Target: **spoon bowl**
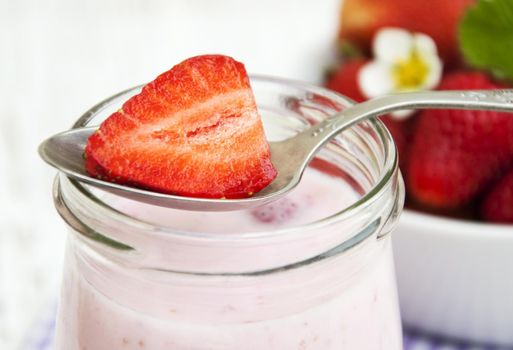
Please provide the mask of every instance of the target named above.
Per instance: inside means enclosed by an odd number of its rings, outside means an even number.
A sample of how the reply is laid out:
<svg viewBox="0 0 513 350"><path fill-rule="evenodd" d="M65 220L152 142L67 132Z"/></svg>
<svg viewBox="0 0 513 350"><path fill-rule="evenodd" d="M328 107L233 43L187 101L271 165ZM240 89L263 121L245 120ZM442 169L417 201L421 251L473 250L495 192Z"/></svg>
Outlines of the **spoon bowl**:
<svg viewBox="0 0 513 350"><path fill-rule="evenodd" d="M99 127L79 127L54 135L42 143L39 148L39 154L46 162L72 178L89 185L97 187L123 197L153 205L178 209L205 211L225 211L247 209L263 205L280 198L297 186L309 162L326 143L342 131L361 121L398 110L411 109L473 109L506 111L513 112L513 90L505 89L501 90L467 91L432 91L404 93L384 96L351 106L290 138L275 142L270 142L271 160L278 174L275 180L261 191L248 198L240 199L213 199L188 197L164 194L109 182L90 176L84 169L84 150L88 138Z"/></svg>
<svg viewBox="0 0 513 350"><path fill-rule="evenodd" d="M204 211L225 211L245 209L265 204L275 199L276 193L280 196L296 186L290 187L291 180L279 175L267 188L246 199L218 199L196 198L165 194L127 186L102 180L91 176L86 171L84 166L85 161L83 156L87 140L99 127L90 127L73 129L54 135L42 143L39 148L39 154L44 161L69 176L81 182L129 199L143 202L149 204L178 209ZM273 150L273 143L271 143L271 153L277 155L281 153Z"/></svg>

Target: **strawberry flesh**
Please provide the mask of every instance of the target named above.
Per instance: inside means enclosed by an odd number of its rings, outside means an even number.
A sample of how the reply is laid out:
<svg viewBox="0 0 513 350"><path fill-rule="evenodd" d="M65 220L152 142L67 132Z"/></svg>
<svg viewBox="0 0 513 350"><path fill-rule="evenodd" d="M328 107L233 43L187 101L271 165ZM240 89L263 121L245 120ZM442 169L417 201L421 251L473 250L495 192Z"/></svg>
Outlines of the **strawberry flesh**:
<svg viewBox="0 0 513 350"><path fill-rule="evenodd" d="M92 175L111 181L165 193L194 197L215 198L241 198L249 196L267 186L276 177L276 171L270 161L270 153L247 74L243 65L229 57L220 55L205 55L191 58L175 66L144 87L141 92L124 103L121 109L104 121L97 132L89 138L86 147L86 170Z"/></svg>

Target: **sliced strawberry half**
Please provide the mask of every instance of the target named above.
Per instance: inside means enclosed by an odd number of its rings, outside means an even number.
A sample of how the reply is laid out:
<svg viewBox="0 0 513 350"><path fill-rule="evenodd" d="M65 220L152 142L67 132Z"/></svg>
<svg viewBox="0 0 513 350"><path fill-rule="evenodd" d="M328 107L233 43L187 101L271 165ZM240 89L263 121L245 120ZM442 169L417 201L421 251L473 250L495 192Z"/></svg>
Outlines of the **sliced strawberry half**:
<svg viewBox="0 0 513 350"><path fill-rule="evenodd" d="M267 186L276 177L276 172L270 160L270 151L244 65L229 57L220 55L204 55L188 59L159 76L143 88L141 93L127 100L120 110L111 115L89 139L86 146L86 169L91 175L101 177L109 181L136 186L160 192L194 197L217 198L240 198L249 196Z"/></svg>

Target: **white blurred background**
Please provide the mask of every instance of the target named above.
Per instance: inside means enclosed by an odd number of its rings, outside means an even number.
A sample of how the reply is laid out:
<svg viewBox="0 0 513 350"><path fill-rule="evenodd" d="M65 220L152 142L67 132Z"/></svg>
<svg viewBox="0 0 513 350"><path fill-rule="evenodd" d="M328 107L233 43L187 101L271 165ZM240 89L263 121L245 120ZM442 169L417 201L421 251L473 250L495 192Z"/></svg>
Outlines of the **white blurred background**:
<svg viewBox="0 0 513 350"><path fill-rule="evenodd" d="M249 72L274 75L318 82L332 58L341 1L337 0L217 0L132 0L43 0L0 0L0 349L16 349L41 312L56 299L66 230L52 205L51 188L55 171L41 161L37 154L38 144L48 136L67 128L85 111L97 102L119 91L148 81L187 57L205 53L224 53L244 62Z"/></svg>

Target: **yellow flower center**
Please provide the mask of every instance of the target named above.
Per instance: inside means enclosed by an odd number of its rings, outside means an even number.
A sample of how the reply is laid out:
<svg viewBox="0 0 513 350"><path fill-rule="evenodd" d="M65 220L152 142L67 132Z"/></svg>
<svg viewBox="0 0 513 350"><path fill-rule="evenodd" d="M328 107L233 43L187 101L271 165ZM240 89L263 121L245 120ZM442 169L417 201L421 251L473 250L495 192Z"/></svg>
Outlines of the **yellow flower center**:
<svg viewBox="0 0 513 350"><path fill-rule="evenodd" d="M420 57L416 50L413 49L409 59L397 62L393 67L392 75L393 77L395 86L397 90L414 90L420 88L424 84L429 72L429 68L425 61Z"/></svg>

